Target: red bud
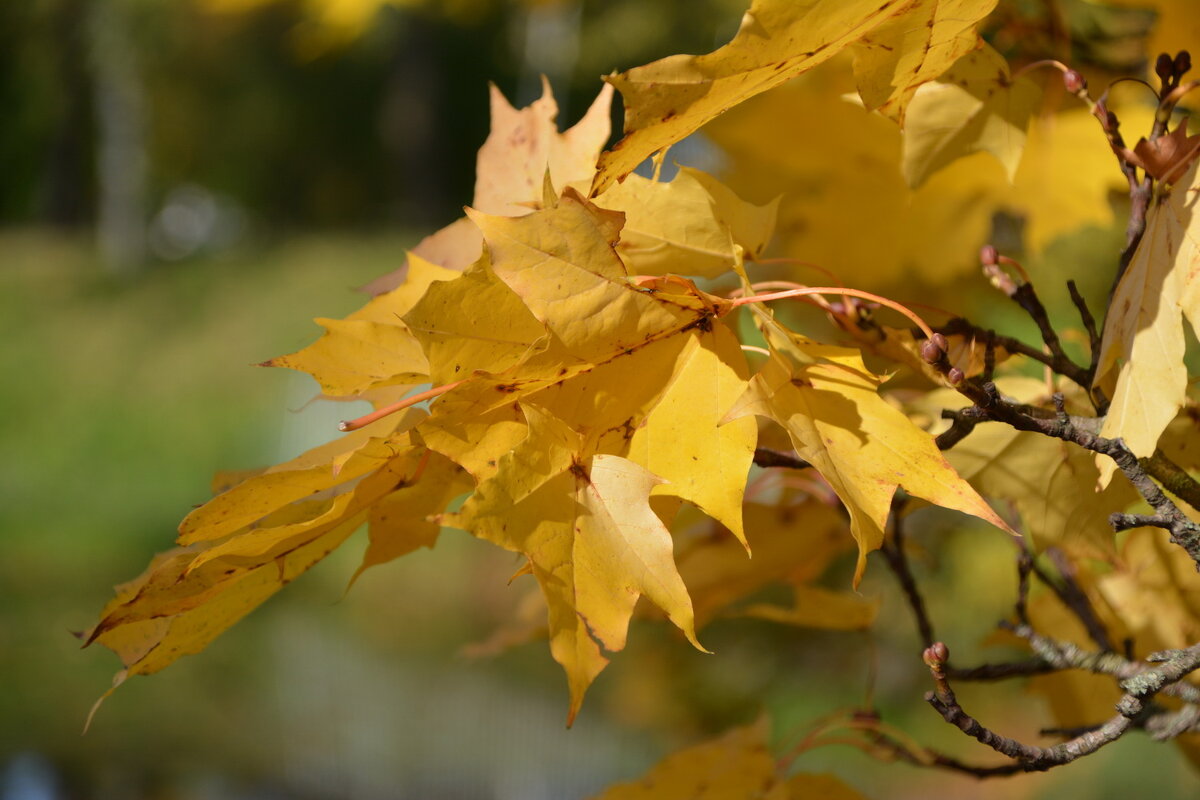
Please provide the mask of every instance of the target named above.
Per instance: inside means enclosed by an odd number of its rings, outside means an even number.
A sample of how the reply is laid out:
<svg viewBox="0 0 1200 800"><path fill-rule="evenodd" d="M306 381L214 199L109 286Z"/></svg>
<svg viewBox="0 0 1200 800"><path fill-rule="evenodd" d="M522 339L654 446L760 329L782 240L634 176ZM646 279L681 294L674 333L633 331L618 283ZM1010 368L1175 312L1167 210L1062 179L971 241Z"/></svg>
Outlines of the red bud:
<svg viewBox="0 0 1200 800"><path fill-rule="evenodd" d="M1076 70L1070 69L1063 74L1063 79L1064 85L1067 91L1072 94L1079 94L1087 88L1087 83L1083 76Z"/></svg>
<svg viewBox="0 0 1200 800"><path fill-rule="evenodd" d="M988 244L983 246L980 250L979 258L982 264L987 265L994 265L998 263L998 253L996 249L993 245Z"/></svg>
<svg viewBox="0 0 1200 800"><path fill-rule="evenodd" d="M952 386L957 386L962 383L965 377L961 369L953 366L947 373L947 379Z"/></svg>

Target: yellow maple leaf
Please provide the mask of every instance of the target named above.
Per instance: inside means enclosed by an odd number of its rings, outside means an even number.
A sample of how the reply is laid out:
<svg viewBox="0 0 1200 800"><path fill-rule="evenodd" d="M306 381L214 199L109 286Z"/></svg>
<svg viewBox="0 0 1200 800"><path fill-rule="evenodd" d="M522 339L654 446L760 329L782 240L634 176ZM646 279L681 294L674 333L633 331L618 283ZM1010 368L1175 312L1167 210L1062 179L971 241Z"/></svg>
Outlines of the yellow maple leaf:
<svg viewBox="0 0 1200 800"><path fill-rule="evenodd" d="M530 312L556 336L568 355L585 362L600 362L630 348L637 348L698 323L705 314L675 295L644 291L627 280L626 268L613 249L620 235L624 215L596 207L568 188L557 205L524 217L497 217L472 211L468 212L485 236L495 274L517 294Z"/></svg>
<svg viewBox="0 0 1200 800"><path fill-rule="evenodd" d="M511 106L496 86L490 87L492 121L489 136L478 153L473 208L488 215L521 216L539 206L543 197L543 183L547 178L558 191L572 185L583 191L594 175L597 157L609 138L612 88L605 86L576 125L560 134L556 122L558 109L548 82L543 78L543 97L519 111ZM461 218L422 240L412 251L419 256L450 269L463 270L480 256L482 238L478 229L467 218ZM403 282L407 265L364 286L372 295L388 291Z"/></svg>
<svg viewBox="0 0 1200 800"><path fill-rule="evenodd" d="M729 271L736 259L738 245L752 257L760 254L772 235L778 199L761 207L746 203L712 177L684 167L671 182L659 182L633 175L621 183L613 185L594 201L599 207L625 213L617 251L632 273L643 275L664 275L670 273L714 277Z"/></svg>
<svg viewBox="0 0 1200 800"><path fill-rule="evenodd" d="M524 360L547 336L546 327L533 316L519 297L504 283L498 279L485 255L470 268L453 279L432 285L403 319L421 345L430 364L429 373L434 384L446 384L463 378L478 370L499 373Z"/></svg>
<svg viewBox="0 0 1200 800"><path fill-rule="evenodd" d="M409 481L371 506L367 516L369 543L361 565L349 582L351 586L365 570L403 556L421 547L433 548L442 527L430 518L442 512L452 500L469 492L475 484L461 467L443 456L433 455L427 450L420 456L427 461L418 467L421 473L418 482Z"/></svg>
<svg viewBox="0 0 1200 800"><path fill-rule="evenodd" d="M745 508L747 542L754 555L749 559L742 544L728 536L708 536L683 550L678 558L680 572L691 594L698 626L702 627L731 605L768 584L784 582L798 583L811 581L819 577L836 557L846 552L852 545L845 535L845 522L837 507L807 498L797 503L782 503L778 506L749 503Z"/></svg>
<svg viewBox="0 0 1200 800"><path fill-rule="evenodd" d="M892 123L843 98L852 85L848 64L832 62L814 73L753 99L709 124L704 132L730 156L725 179L742 196L756 201L781 195L776 233L777 251L833 270L849 286L878 288L915 277L941 285L950 277L977 268L979 248L993 231L993 218L999 211L1025 219L1026 250L1040 252L1055 239L1090 225L1111 227L1115 222L1111 194L1129 189L1097 121L1086 109L1069 106L1059 113L1034 119L1012 182L999 162L983 151L957 159L930 174L916 190L907 186L902 168L902 134ZM1114 106L1128 135L1149 129L1153 110L1131 104Z"/></svg>
<svg viewBox="0 0 1200 800"><path fill-rule="evenodd" d="M978 23L994 9L997 0L918 0L902 13L895 15L852 46L859 92L867 108L876 109L905 126L907 105L921 85L937 78L948 68L982 43L975 30Z"/></svg>
<svg viewBox="0 0 1200 800"><path fill-rule="evenodd" d="M716 51L702 56L672 56L605 79L620 90L626 107L625 137L601 156L591 194L598 194L634 170L647 156L678 141L737 104L816 67L877 31L880 41L859 52L859 82L868 105L893 101L894 113L900 116L911 90L924 81L931 80L963 54L962 38L969 35L970 49L975 46L974 26L990 11L996 0L754 0L733 40Z"/></svg>
<svg viewBox="0 0 1200 800"><path fill-rule="evenodd" d="M767 744L768 720L762 717L752 724L731 729L718 737L671 754L654 766L639 780L612 786L593 800L662 800L669 798L696 800L803 800L807 798L820 798L824 800L863 800L863 796L833 775L800 773L787 778L781 775Z"/></svg>
<svg viewBox="0 0 1200 800"><path fill-rule="evenodd" d="M794 336L785 345L798 359L775 349L770 360L752 380L745 396L730 413L730 419L750 413L771 418L786 429L799 456L815 467L843 501L851 518L851 532L860 549L855 584L861 579L868 553L881 545L893 495L898 487L933 503L971 514L1011 533L1010 529L938 451L930 435L914 425L905 415L882 399L876 391L883 380L866 369L857 350L815 344Z"/></svg>
<svg viewBox="0 0 1200 800"><path fill-rule="evenodd" d="M313 344L297 352L263 362L262 366L286 367L309 373L317 380L325 394L333 397L359 395L369 390L418 383L424 380L430 368L421 343L400 319L435 282L449 280L459 274L411 254L404 282L394 289L376 297L343 320L317 318L316 322L326 328L326 333Z"/></svg>
<svg viewBox="0 0 1200 800"><path fill-rule="evenodd" d="M999 160L1010 180L1014 178L1024 148L1029 120L1040 98L1038 87L1025 77L1012 81L1005 59L987 44L956 61L938 80L926 83L917 90L908 107L903 135L902 170L909 186L917 188L933 173L957 159L978 151L986 151Z"/></svg>
<svg viewBox="0 0 1200 800"><path fill-rule="evenodd" d="M1183 327L1183 301L1200 231L1192 209L1197 189L1198 168L1194 164L1182 181L1167 193L1158 195L1147 215L1144 235L1113 294L1105 324L1095 385L1102 388L1112 399L1099 435L1109 438L1120 437L1138 458L1152 455L1159 438L1185 402L1188 373L1183 362L1186 344ZM1108 457L1098 457L1102 484L1106 485L1116 467Z"/></svg>
<svg viewBox="0 0 1200 800"><path fill-rule="evenodd" d="M691 502L729 529L742 543L746 542L742 521L743 492L753 457L758 428L752 419L739 419L717 427L728 410L746 389L748 371L737 340L725 325L717 324L709 333L690 337L677 357L652 410L642 420L630 440L627 457L667 481L655 490Z"/></svg>
<svg viewBox="0 0 1200 800"><path fill-rule="evenodd" d="M567 672L571 696L569 720L577 713L587 688L607 662L602 649L613 653L624 648L627 627L638 597L643 594L663 610L697 647L691 601L674 563L670 534L649 507L650 490L662 480L634 463L617 456L584 454L582 437L558 419L532 405L522 405L530 427L527 438L503 458L497 475L480 484L459 513L446 518L448 523L526 556L548 603L551 652Z"/></svg>

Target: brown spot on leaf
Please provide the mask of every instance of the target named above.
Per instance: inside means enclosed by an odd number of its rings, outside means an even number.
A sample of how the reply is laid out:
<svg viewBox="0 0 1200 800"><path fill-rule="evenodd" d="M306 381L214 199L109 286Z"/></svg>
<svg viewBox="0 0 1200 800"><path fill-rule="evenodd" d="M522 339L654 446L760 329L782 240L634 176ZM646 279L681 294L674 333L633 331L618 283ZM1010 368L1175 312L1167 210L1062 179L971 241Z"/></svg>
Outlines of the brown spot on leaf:
<svg viewBox="0 0 1200 800"><path fill-rule="evenodd" d="M568 470L573 475L574 475L577 481L586 482L590 482L590 477L584 464L576 458L572 457L572 462Z"/></svg>

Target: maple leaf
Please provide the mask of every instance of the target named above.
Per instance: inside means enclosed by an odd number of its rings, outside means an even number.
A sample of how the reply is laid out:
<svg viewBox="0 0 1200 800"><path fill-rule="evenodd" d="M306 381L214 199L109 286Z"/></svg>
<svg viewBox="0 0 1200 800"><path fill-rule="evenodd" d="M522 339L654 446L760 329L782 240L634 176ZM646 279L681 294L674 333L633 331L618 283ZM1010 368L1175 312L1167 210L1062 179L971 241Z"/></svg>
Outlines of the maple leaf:
<svg viewBox="0 0 1200 800"><path fill-rule="evenodd" d="M747 522L747 542L754 556L748 558L742 543L725 535L709 536L683 549L678 559L680 573L691 594L698 627L702 627L731 605L766 585L785 581L796 584L812 581L819 577L836 557L846 552L852 545L845 535L845 521L836 506L805 497L801 502L767 506L760 503L747 503L744 512Z"/></svg>
<svg viewBox="0 0 1200 800"><path fill-rule="evenodd" d="M934 79L975 44L974 26L993 9L993 0L754 0L733 40L712 53L699 56L674 56L606 78L623 96L626 110L624 138L600 157L591 194L600 194L613 182L632 172L646 157L678 141L737 104L811 70L856 43L863 43L856 69L865 102L871 107L891 102L892 113L899 118L912 90L925 81ZM865 42L875 32L880 39L872 45ZM965 36L970 46L962 49Z"/></svg>
<svg viewBox="0 0 1200 800"><path fill-rule="evenodd" d="M423 448L413 443L410 430L423 415L422 411L388 419L246 479L189 515L180 526L179 543L187 545L156 557L141 577L118 588L95 626L83 636L87 645L95 641L115 651L125 665L114 681L114 689L130 676L158 671L183 656L201 651L218 635L331 552L362 524L370 507L413 477Z"/></svg>
<svg viewBox="0 0 1200 800"><path fill-rule="evenodd" d="M745 202L710 176L684 166L672 181L664 183L632 175L623 182L610 187L594 201L600 207L624 213L625 217L617 250L630 272L643 275L664 275L672 272L707 277L716 277L729 271L740 255L739 248L751 257L759 256L772 236L778 199L760 208Z"/></svg>
<svg viewBox="0 0 1200 800"><path fill-rule="evenodd" d="M376 388L421 383L429 373L429 364L420 341L400 319L435 282L449 280L459 274L411 254L405 280L401 286L375 298L343 320L317 318L316 322L326 328L326 333L315 343L295 353L270 359L260 366L287 367L308 373L316 379L325 394L331 396L354 396Z"/></svg>
<svg viewBox="0 0 1200 800"><path fill-rule="evenodd" d="M1147 215L1145 232L1113 295L1105 325L1095 385L1103 388L1111 400L1100 435L1109 438L1121 437L1136 457L1151 456L1163 431L1180 410L1186 397L1187 371L1183 361L1186 346L1182 318L1184 296L1188 289L1189 270L1194 270L1200 228L1192 209L1197 188L1197 170L1195 165L1171 192L1159 195ZM1106 485L1116 467L1110 458L1099 458L1102 485Z"/></svg>
<svg viewBox="0 0 1200 800"><path fill-rule="evenodd" d="M772 357L752 380L747 393L728 415L731 419L748 414L766 416L786 428L798 455L816 468L843 501L851 518L851 532L860 549L855 584L861 579L868 553L881 545L893 495L898 487L933 503L971 514L1007 531L1011 530L935 448L932 438L876 393L882 379L866 369L857 350L820 345L793 335L786 342L773 341Z"/></svg>
<svg viewBox="0 0 1200 800"><path fill-rule="evenodd" d="M757 722L730 730L716 738L669 755L637 781L612 786L594 800L658 800L662 798L688 798L692 800L797 800L820 797L824 800L863 800L863 796L832 775L800 773L788 778L782 776L767 746L768 720L763 716Z"/></svg>
<svg viewBox="0 0 1200 800"><path fill-rule="evenodd" d="M511 105L495 85L490 85L491 131L478 154L473 208L487 214L513 216L525 215L538 206L543 196L543 182L547 178L560 190L571 185L583 190L593 177L597 157L609 138L612 87L606 85L577 124L562 133L558 132L556 121L558 108L548 81L543 77L541 98L519 111ZM482 236L475 226L465 216L422 240L413 250L416 255L450 269L461 270L476 261L481 252ZM370 294L381 294L403 283L408 264L364 286Z"/></svg>
<svg viewBox="0 0 1200 800"><path fill-rule="evenodd" d="M692 503L729 529L743 544L746 540L742 522L743 492L755 448L757 427L752 419L736 420L720 426L723 416L746 389L748 372L736 338L724 325L716 325L709 334L690 337L674 362L674 366L651 411L646 416L631 437L627 456L667 482L656 489Z"/></svg>
<svg viewBox="0 0 1200 800"><path fill-rule="evenodd" d="M843 98L852 85L848 64L833 62L794 82L758 96L705 126L705 135L718 144L730 159L724 178L742 196L753 200L781 196L775 250L830 269L849 285L870 288L917 278L938 285L977 266L977 252L993 231L993 217L999 212L1023 217L1026 249L1041 253L1053 240L1088 226L1113 226L1112 192L1128 192L1128 182L1119 170L1095 118L1085 109L1072 108L1033 120L1012 182L994 156L981 152L959 158L930 174L916 190L907 186L902 167L902 134L892 123ZM1115 107L1125 131L1149 127L1153 113L1137 105Z"/></svg>
<svg viewBox="0 0 1200 800"><path fill-rule="evenodd" d="M988 44L964 56L935 81L926 83L918 89L909 105L903 135L902 169L909 187L917 188L933 173L957 159L981 150L990 153L1001 162L1009 179L1013 180L1020 162L1030 118L1041 96L1037 86L1027 79L1012 80L1006 61Z"/></svg>
<svg viewBox="0 0 1200 800"><path fill-rule="evenodd" d="M983 44L975 30L978 23L995 8L996 0L918 0L901 14L895 15L852 46L859 93L868 109L876 109L905 126L907 106L920 86L936 78L969 53Z"/></svg>
<svg viewBox="0 0 1200 800"><path fill-rule="evenodd" d="M624 648L627 626L638 596L644 594L664 611L698 648L690 599L674 564L670 534L649 507L649 492L661 480L637 465L615 455L584 456L582 438L561 421L531 405L522 406L530 427L527 439L502 458L498 474L478 486L459 513L446 518L448 523L526 556L548 602L551 653L567 672L571 693L569 721L577 714L587 687L608 662L601 649L613 652Z"/></svg>

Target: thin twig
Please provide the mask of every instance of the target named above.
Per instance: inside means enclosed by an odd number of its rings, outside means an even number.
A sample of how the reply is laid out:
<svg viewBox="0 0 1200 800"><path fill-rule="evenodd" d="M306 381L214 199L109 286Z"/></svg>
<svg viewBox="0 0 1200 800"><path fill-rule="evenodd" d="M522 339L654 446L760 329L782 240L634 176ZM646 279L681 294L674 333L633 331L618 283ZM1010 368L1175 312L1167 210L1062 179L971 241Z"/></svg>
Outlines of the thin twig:
<svg viewBox="0 0 1200 800"><path fill-rule="evenodd" d="M897 497L892 506L892 535L884 539L880 549L889 567L897 579L914 616L922 642L922 649L929 647L934 642L934 630L923 599L910 568L905 549L905 540L903 519L901 513L905 500Z"/></svg>

